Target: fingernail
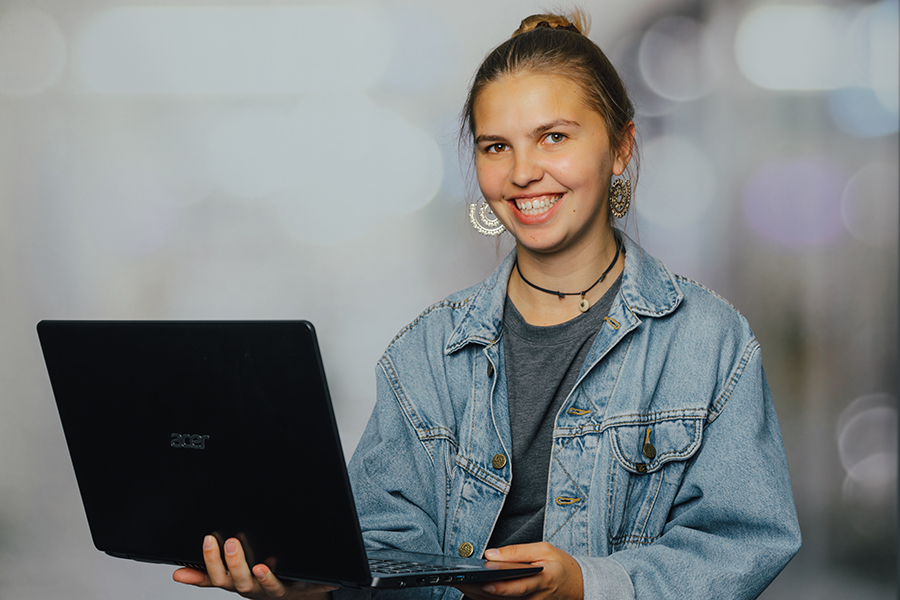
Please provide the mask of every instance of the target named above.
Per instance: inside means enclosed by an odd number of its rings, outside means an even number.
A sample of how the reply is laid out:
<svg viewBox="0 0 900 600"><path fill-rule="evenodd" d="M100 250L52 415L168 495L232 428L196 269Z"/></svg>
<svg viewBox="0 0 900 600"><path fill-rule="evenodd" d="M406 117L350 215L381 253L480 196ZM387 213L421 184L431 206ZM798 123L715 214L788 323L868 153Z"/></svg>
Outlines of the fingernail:
<svg viewBox="0 0 900 600"><path fill-rule="evenodd" d="M237 543L234 539L230 539L226 541L224 548L225 554L230 555L235 555L237 552Z"/></svg>
<svg viewBox="0 0 900 600"><path fill-rule="evenodd" d="M494 585L490 584L487 584L482 588L485 592L489 593L493 593L496 589Z"/></svg>
<svg viewBox="0 0 900 600"><path fill-rule="evenodd" d="M266 570L262 567L258 567L253 569L254 574L258 580L262 581L265 579L266 575Z"/></svg>
<svg viewBox="0 0 900 600"><path fill-rule="evenodd" d="M211 550L214 546L214 540L213 536L209 535L208 535L204 537L203 548L205 550Z"/></svg>
<svg viewBox="0 0 900 600"><path fill-rule="evenodd" d="M487 558L491 558L496 557L500 555L500 550L498 549L487 549L483 555Z"/></svg>

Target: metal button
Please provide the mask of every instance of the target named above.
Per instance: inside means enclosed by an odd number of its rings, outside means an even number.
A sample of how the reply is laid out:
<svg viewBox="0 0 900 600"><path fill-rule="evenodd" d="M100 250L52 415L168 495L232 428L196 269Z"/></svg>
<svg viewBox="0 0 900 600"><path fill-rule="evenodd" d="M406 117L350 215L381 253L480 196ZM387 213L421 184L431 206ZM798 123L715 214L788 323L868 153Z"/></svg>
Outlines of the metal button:
<svg viewBox="0 0 900 600"><path fill-rule="evenodd" d="M474 547L470 542L465 542L459 545L458 551L459 555L464 558L470 558L474 553Z"/></svg>
<svg viewBox="0 0 900 600"><path fill-rule="evenodd" d="M489 378L493 377L494 373L494 367L492 363L488 361L487 368L487 375Z"/></svg>
<svg viewBox="0 0 900 600"><path fill-rule="evenodd" d="M646 431L644 443L642 449L644 456L651 460L655 459L656 454L656 450L650 441L650 437L652 429L648 427Z"/></svg>
<svg viewBox="0 0 900 600"><path fill-rule="evenodd" d="M646 473L647 469L647 465L645 464L637 464L635 468L640 473Z"/></svg>
<svg viewBox="0 0 900 600"><path fill-rule="evenodd" d="M491 463L494 468L499 470L504 468L507 464L507 460L504 454L498 452L492 459Z"/></svg>

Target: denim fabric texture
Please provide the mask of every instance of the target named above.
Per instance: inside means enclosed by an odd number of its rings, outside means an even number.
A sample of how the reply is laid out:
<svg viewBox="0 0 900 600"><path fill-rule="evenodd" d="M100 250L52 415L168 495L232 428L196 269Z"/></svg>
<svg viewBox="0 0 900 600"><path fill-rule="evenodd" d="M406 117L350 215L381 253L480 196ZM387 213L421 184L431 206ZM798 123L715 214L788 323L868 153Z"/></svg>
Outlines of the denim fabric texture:
<svg viewBox="0 0 900 600"><path fill-rule="evenodd" d="M695 282L676 276L622 233L627 250L621 288L588 356L576 385L556 416L546 503L543 539L574 555L583 570L585 599L736 599L757 597L800 548L800 535L780 430L761 362L760 347L744 318L726 301ZM516 470L511 448L501 323L508 279L516 257L511 253L485 281L428 308L394 338L377 365L377 404L349 466L366 546L456 555L467 542L481 557ZM449 587L392 592L393 596L457 599L461 594Z"/></svg>

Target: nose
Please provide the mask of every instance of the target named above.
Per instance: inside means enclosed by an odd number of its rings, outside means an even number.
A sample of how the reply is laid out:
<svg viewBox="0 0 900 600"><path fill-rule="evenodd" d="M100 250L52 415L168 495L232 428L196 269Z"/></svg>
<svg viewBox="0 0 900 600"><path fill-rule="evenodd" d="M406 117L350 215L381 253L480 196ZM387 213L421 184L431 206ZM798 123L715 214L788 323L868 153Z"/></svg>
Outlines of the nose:
<svg viewBox="0 0 900 600"><path fill-rule="evenodd" d="M543 175L543 170L532 154L526 150L514 151L513 160L509 177L510 181L518 187L526 187L531 183L540 180Z"/></svg>

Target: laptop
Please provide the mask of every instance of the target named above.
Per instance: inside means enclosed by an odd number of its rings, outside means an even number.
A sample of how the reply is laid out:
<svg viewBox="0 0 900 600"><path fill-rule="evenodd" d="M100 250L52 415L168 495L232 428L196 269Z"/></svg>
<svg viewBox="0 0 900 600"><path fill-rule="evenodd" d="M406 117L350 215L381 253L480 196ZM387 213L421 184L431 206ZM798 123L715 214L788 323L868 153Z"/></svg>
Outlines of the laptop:
<svg viewBox="0 0 900 600"><path fill-rule="evenodd" d="M353 587L401 588L514 578L539 572L541 567L387 550L366 553L314 328L305 321L43 321L36 326L94 544L110 556L203 569L202 540L208 534L242 539L250 565L265 561L279 578Z"/></svg>

